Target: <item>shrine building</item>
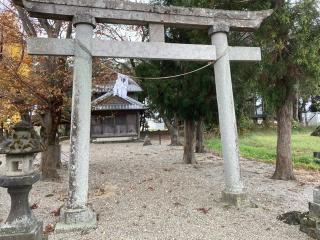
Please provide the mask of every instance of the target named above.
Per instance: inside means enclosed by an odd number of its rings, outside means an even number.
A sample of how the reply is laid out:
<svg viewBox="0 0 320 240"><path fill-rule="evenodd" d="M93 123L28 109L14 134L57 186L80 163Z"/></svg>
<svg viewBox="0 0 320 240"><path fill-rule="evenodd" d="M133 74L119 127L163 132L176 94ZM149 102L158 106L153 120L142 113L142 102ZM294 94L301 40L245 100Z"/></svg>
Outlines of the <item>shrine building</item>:
<svg viewBox="0 0 320 240"><path fill-rule="evenodd" d="M132 139L132 140L140 138L140 117L146 107L143 103L139 102L137 94L143 91L142 89L134 80L127 76L119 73L116 81L112 81L104 85L95 85L93 89L92 98L93 98L92 105L91 128L91 141L100 141L105 139L116 138Z"/></svg>

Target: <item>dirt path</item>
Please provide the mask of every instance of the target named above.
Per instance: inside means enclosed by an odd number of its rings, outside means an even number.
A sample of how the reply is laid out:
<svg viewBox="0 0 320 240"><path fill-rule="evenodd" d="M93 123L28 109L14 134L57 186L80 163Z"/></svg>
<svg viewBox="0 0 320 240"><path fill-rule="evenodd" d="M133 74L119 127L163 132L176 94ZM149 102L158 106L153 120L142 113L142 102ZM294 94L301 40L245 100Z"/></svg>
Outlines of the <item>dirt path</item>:
<svg viewBox="0 0 320 240"><path fill-rule="evenodd" d="M302 171L297 172L298 182L276 181L269 179L273 172L273 166L243 159L241 163L243 178L249 192L250 199L257 206L241 209L231 208L220 202L220 194L223 188L223 164L220 158L208 153L201 155L197 155L198 166L190 166L182 164L182 147L167 147L168 142L164 142L162 146L156 145L143 148L142 143L95 144L91 146L92 159L90 173L90 201L99 215L99 224L97 229L92 231L73 234L50 235L50 240L70 239L81 240L97 239L128 240L153 239L166 240L195 240L204 239L224 240L239 239L298 240L309 239L306 235L300 232L297 226L289 226L276 220L277 215L291 210L307 211L308 201L312 200L312 191L314 186L319 183L319 174ZM31 195L30 204L36 203L39 207L34 211L39 219L43 219L45 226L56 222L57 218L51 213L62 205L67 193L67 168L60 172L62 177L60 183L40 182L35 185ZM0 189L0 222L6 218L10 202L5 190ZM63 151L68 155L68 144L63 144Z"/></svg>

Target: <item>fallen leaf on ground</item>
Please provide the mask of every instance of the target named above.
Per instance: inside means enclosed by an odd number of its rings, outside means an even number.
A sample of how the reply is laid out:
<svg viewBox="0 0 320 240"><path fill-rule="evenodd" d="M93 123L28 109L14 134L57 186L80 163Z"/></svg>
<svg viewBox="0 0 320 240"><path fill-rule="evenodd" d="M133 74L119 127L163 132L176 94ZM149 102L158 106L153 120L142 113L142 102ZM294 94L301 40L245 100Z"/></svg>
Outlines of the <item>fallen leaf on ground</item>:
<svg viewBox="0 0 320 240"><path fill-rule="evenodd" d="M61 207L57 209L56 209L51 212L51 214L54 214L52 215L56 217L60 216Z"/></svg>
<svg viewBox="0 0 320 240"><path fill-rule="evenodd" d="M34 203L34 204L30 206L30 209L35 210L33 209L38 209L39 207L38 203Z"/></svg>
<svg viewBox="0 0 320 240"><path fill-rule="evenodd" d="M64 192L59 192L59 194L58 192L59 196L58 200L60 201L64 201L68 199L68 197L66 193Z"/></svg>
<svg viewBox="0 0 320 240"><path fill-rule="evenodd" d="M92 195L95 197L100 197L102 196L107 197L111 197L115 195L116 193L117 188L114 186L108 183L106 183L101 186L95 189Z"/></svg>
<svg viewBox="0 0 320 240"><path fill-rule="evenodd" d="M129 192L130 190L131 192L135 190L136 188L134 186L130 186L129 188Z"/></svg>
<svg viewBox="0 0 320 240"><path fill-rule="evenodd" d="M163 170L167 172L171 172L174 171L174 168L164 168Z"/></svg>
<svg viewBox="0 0 320 240"><path fill-rule="evenodd" d="M52 232L54 231L54 225L53 224L50 224L46 225L46 226L43 232L46 236L47 235Z"/></svg>
<svg viewBox="0 0 320 240"><path fill-rule="evenodd" d="M105 189L101 188L98 188L95 194L97 196L101 196L105 194Z"/></svg>
<svg viewBox="0 0 320 240"><path fill-rule="evenodd" d="M82 235L80 236L83 236L88 234L91 232L87 229L83 230L82 230L80 234Z"/></svg>
<svg viewBox="0 0 320 240"><path fill-rule="evenodd" d="M203 214L207 214L212 208L197 208L196 210L203 213Z"/></svg>
<svg viewBox="0 0 320 240"><path fill-rule="evenodd" d="M175 205L173 206L179 207L177 206L182 206L184 205L178 202L172 203Z"/></svg>
<svg viewBox="0 0 320 240"><path fill-rule="evenodd" d="M142 183L152 181L155 179L153 177L149 177L149 178L144 179L140 182Z"/></svg>

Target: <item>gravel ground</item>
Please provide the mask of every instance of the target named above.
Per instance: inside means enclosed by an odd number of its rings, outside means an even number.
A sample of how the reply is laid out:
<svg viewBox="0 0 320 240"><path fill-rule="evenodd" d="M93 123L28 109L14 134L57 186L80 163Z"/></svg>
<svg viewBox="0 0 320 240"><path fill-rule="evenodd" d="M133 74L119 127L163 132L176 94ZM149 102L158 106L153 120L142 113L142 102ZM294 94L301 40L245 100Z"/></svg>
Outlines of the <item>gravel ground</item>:
<svg viewBox="0 0 320 240"><path fill-rule="evenodd" d="M225 206L220 200L220 194L223 189L223 164L221 159L211 153L196 155L198 165L194 166L186 165L181 163L183 152L182 147L171 147L167 146L169 142L165 142L160 146L155 141L153 146L143 147L141 143L92 144L91 148L90 183L90 195L89 200L99 216L98 229L87 232L63 234L51 234L48 240L76 239L74 240L109 239L118 240L123 239L138 240L143 239L158 240L193 240L206 239L225 240L239 239L298 240L309 239L306 235L300 232L297 226L290 226L278 221L276 217L284 212L296 210L301 211L307 211L308 201L312 200L312 191L314 186L319 184L319 173L299 170L295 173L299 181L276 181L269 179L274 169L272 165L241 159L243 179L248 189L250 199L254 205L240 209ZM67 188L67 170L65 166L60 172L61 178L58 182L40 182L35 185L30 196L30 204L36 203L38 207L34 211L38 218L43 220L45 225L53 224L58 220L52 212L59 208L66 198ZM0 189L0 223L4 220L8 214L10 203L9 198L4 189ZM68 143L63 143L64 160L68 159Z"/></svg>

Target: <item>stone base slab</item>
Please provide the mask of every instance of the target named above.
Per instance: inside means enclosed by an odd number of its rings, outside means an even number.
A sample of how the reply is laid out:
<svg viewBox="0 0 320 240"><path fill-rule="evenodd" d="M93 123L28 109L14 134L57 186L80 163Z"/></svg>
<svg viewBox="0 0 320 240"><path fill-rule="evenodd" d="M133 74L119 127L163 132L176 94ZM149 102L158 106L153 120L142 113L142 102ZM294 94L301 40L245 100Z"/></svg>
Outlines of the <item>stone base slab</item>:
<svg viewBox="0 0 320 240"><path fill-rule="evenodd" d="M316 187L313 192L313 199L314 203L320 204L320 187Z"/></svg>
<svg viewBox="0 0 320 240"><path fill-rule="evenodd" d="M316 218L320 218L320 204L315 203L311 202L309 202L309 213L310 217Z"/></svg>
<svg viewBox="0 0 320 240"><path fill-rule="evenodd" d="M61 210L60 221L56 224L55 229L55 233L63 233L67 232L80 231L94 229L97 227L97 218L96 214L91 208L77 209L72 209L62 208Z"/></svg>
<svg viewBox="0 0 320 240"><path fill-rule="evenodd" d="M222 201L228 204L233 206L240 207L248 204L247 192L236 193L224 191L222 193Z"/></svg>
<svg viewBox="0 0 320 240"><path fill-rule="evenodd" d="M80 231L87 230L96 229L97 227L97 222L93 220L89 222L76 223L74 224L66 224L61 222L57 223L55 227L55 231L54 232L58 234L60 233L64 233Z"/></svg>
<svg viewBox="0 0 320 240"><path fill-rule="evenodd" d="M32 231L28 232L19 232L18 228L17 231L17 233L13 233L9 234L1 233L1 229L0 232L0 240L42 240L44 239L42 234L43 230L43 226L42 223L39 223Z"/></svg>
<svg viewBox="0 0 320 240"><path fill-rule="evenodd" d="M312 217L309 215L307 215L307 216L301 219L300 222L300 231L304 232L305 233L309 236L315 239L320 239L320 230L319 219Z"/></svg>

